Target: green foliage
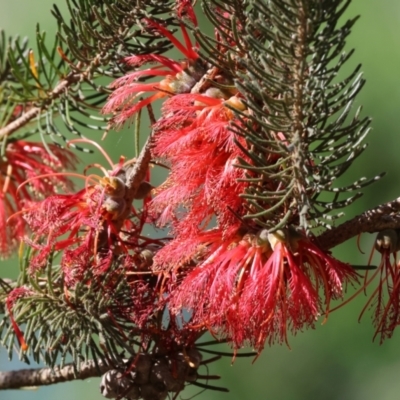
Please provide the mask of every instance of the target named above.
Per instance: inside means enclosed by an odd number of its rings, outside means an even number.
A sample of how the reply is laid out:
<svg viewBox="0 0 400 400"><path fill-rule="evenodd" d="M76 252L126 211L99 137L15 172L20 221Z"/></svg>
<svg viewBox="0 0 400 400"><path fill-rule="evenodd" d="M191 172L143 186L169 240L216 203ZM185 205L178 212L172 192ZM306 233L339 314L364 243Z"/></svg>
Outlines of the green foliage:
<svg viewBox="0 0 400 400"><path fill-rule="evenodd" d="M163 53L170 47L170 43L148 33L150 29L143 24L144 18L149 18L156 20L174 10L175 2L170 0L163 2L152 0L147 0L135 2L124 0L107 0L103 1L95 0L67 0L71 20L67 22L55 5L53 12L59 27L59 38L72 54L75 59L86 65L93 64L104 66L105 70L99 72L110 76L121 75L121 61L125 56L155 53ZM161 20L169 26L177 25L176 17L168 17Z"/></svg>
<svg viewBox="0 0 400 400"><path fill-rule="evenodd" d="M268 229L277 229L288 223L299 225L306 230L317 225L327 226L329 221L344 214L337 211L347 206L362 194L358 191L381 176L370 179L361 178L352 184L336 188L333 182L345 172L366 147L363 142L369 130L370 118L361 116L360 108L352 115L352 107L355 97L364 85L358 66L344 79L337 81L336 77L353 52L345 53L344 48L348 36L357 18L350 19L341 26L340 20L351 1L344 2L340 0L290 1L286 0L246 1L235 0L227 1L209 0L203 2L204 11L217 30L222 39L225 64L221 65L222 55L213 49L209 39L197 31L200 40L207 45L206 50L213 63L229 72L236 86L245 97L245 102L249 110L242 114L243 119L249 121L244 128L236 125L232 127L236 134L245 137L250 150L242 149L252 160L251 165L241 160L241 167L249 171L250 189L243 196L248 202L247 218ZM265 182L278 183L279 190L266 188ZM216 17L215 7L226 12L222 17ZM239 45L233 49L228 44L233 41ZM271 163L274 156L278 161Z"/></svg>
<svg viewBox="0 0 400 400"><path fill-rule="evenodd" d="M106 359L117 365L122 359L134 354L138 344L136 328L125 320L118 318L118 313L127 313L131 306L131 289L126 281L123 269L117 262L100 278L88 272L83 280L72 289L65 287L63 275L58 264L52 264L52 256L49 260L45 271L33 274L29 269L29 248L21 263L21 273L17 282L5 284L0 288L0 299L3 305L12 287L28 288L30 292L13 302L12 312L17 324L24 326L24 340L29 346L28 351L20 353L20 357L27 362L31 359L37 362L43 362L52 367L72 361L78 369L81 361ZM7 348L10 359L13 355L14 348L19 345L17 336L9 319L5 317L0 324L0 336L2 344ZM111 279L113 290L105 290Z"/></svg>
<svg viewBox="0 0 400 400"><path fill-rule="evenodd" d="M121 75L126 71L122 61L124 57L134 54L162 53L170 49L170 42L151 34L151 29L143 25L144 18L156 19L173 11L174 1L160 2L151 0L136 2L117 0L98 1L94 0L67 0L70 17L65 18L55 4L52 12L58 26L58 36L49 44L45 34L37 25L36 33L37 55L29 49L26 40L22 41L18 38L6 40L4 32L0 44L0 84L1 89L0 106L4 111L2 119L3 126L17 116L14 111L17 106L32 112L29 119L36 120L36 126L28 134L39 133L44 141L47 134L56 142L58 137L66 141L64 130L56 120L57 115L61 116L63 124L71 134L82 136L80 127L103 131L107 129L108 117L101 115L101 109L110 91L107 86L111 79ZM177 25L176 17L172 16L162 20L170 26Z"/></svg>

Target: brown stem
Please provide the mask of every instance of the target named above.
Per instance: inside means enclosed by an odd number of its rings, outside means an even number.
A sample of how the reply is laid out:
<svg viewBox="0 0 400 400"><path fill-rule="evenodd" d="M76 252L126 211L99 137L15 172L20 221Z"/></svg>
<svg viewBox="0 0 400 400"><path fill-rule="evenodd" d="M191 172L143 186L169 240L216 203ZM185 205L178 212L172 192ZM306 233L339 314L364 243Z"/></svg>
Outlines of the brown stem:
<svg viewBox="0 0 400 400"><path fill-rule="evenodd" d="M326 231L319 236L318 237L318 242L321 247L325 249L329 249L335 247L353 237L366 232L372 233L387 229L400 229L400 217L399 213L400 209L400 196L399 198L378 206L372 209L368 210L336 227Z"/></svg>
<svg viewBox="0 0 400 400"><path fill-rule="evenodd" d="M150 152L152 136L150 135L147 140L141 151L139 156L136 161L133 168L128 172L126 180L126 185L128 189L128 194L130 201L133 201L136 193L140 185L145 178L151 159L151 150Z"/></svg>
<svg viewBox="0 0 400 400"><path fill-rule="evenodd" d="M57 367L53 368L26 369L11 371L6 371L0 372L0 390L11 389L16 389L26 387L49 385L62 382L70 381L78 379L82 380L92 377L98 377L100 376L110 369L110 367L104 363L99 362L98 368L93 361L89 361L80 363L80 368L78 372L74 369L73 364L66 365L62 368Z"/></svg>
<svg viewBox="0 0 400 400"><path fill-rule="evenodd" d="M65 91L69 87L88 78L100 64L100 56L96 56L84 71L83 67L84 67L83 63L79 62L75 65L69 65L74 72L70 72L66 77L59 81L53 90L47 94L47 104L49 104L55 99L61 96ZM40 114L44 106L39 107L33 107L19 117L3 128L0 129L0 141L7 137L28 123Z"/></svg>
<svg viewBox="0 0 400 400"><path fill-rule="evenodd" d="M127 191L124 199L127 204L131 205L137 193L140 186L145 179L148 168L151 161L151 144L152 134L148 138L141 151L138 158L135 161L133 168L128 169L125 183L127 188ZM115 222L115 225L120 228L128 217L131 212L131 207L129 206L119 217Z"/></svg>

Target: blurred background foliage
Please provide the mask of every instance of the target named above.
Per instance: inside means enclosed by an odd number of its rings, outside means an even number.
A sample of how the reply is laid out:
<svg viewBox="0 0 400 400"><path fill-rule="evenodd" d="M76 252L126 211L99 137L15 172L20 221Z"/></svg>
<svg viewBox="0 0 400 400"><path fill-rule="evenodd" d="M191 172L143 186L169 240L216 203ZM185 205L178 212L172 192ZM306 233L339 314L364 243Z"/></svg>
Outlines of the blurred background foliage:
<svg viewBox="0 0 400 400"><path fill-rule="evenodd" d="M359 324L356 320L367 299L362 295L353 302L337 312L332 313L324 326L317 322L317 328L290 339L291 350L285 346L266 348L255 364L251 358L236 360L232 366L229 356L210 366L210 373L222 375L222 380L210 383L230 388L230 394L208 391L198 397L210 400L240 400L244 399L297 400L332 399L349 400L391 400L399 397L400 381L397 377L400 371L400 331L395 332L393 338L382 345L372 342L373 331L368 313ZM355 54L349 62L349 68L361 63L367 83L355 103L364 106L363 114L373 117L372 130L368 138L369 146L362 156L358 159L344 179L349 182L361 176L372 177L383 171L388 173L381 181L365 189L365 195L347 210L345 218L349 218L371 207L399 196L398 177L400 166L400 139L399 135L400 115L400 2L396 0L353 0L346 15L352 17L357 14L361 16L348 40L348 49L356 48ZM40 22L41 30L47 30L49 40L55 32L55 23L49 11L54 0L0 0L0 27L9 35L29 36L33 45L36 23ZM0 394L1 400L77 399L94 400L103 399L99 392L99 378L64 384L31 390L7 391ZM111 132L102 144L116 162L122 152L127 158L134 155L134 142L132 130L126 129L120 132ZM334 250L334 254L342 260L356 264L366 264L374 235L364 235L361 239L361 248L366 254L360 252L354 239ZM0 371L27 367L16 360L9 362L5 351L0 348ZM17 274L17 264L15 260L1 261L1 276L14 278ZM199 388L189 388L180 395L185 400L201 392ZM80 153L80 157L85 164L93 161L92 157ZM60 10L67 11L63 0L57 0ZM96 140L100 138L101 133L95 132L87 135ZM149 122L142 122L144 131ZM162 177L155 177L157 184Z"/></svg>

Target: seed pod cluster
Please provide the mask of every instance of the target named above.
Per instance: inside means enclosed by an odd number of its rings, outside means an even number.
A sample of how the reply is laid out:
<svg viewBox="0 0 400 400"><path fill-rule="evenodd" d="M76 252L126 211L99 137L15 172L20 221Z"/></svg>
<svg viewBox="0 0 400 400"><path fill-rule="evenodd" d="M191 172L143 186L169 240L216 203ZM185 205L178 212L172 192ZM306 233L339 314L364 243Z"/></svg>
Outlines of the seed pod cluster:
<svg viewBox="0 0 400 400"><path fill-rule="evenodd" d="M156 352L152 354L141 353L125 363L121 368L114 368L105 373L102 377L100 385L100 391L103 396L109 399L121 399L136 400L140 399L147 400L163 400L167 398L169 392L178 393L183 390L186 382L195 382L198 376L197 371L202 360L200 352L196 349L192 349L166 353L162 352Z"/></svg>

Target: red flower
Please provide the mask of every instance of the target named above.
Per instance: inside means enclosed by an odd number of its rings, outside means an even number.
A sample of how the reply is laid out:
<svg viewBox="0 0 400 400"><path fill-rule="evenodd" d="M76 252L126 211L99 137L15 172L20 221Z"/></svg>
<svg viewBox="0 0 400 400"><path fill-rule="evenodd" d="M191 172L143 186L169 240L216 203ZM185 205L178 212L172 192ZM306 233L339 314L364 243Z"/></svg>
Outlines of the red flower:
<svg viewBox="0 0 400 400"><path fill-rule="evenodd" d="M180 283L172 287L169 301L171 312L179 316L183 308L190 312L190 320L185 323L191 328L206 327L231 340L236 350L248 342L260 352L266 340L270 343L287 341L287 331L294 333L306 327L313 327L316 320L322 313L327 317L331 299L342 297L342 284L356 279L356 275L349 265L340 262L318 248L316 244L292 228L271 234L265 230L256 235L238 235L228 240L220 239L211 244L206 257L187 274Z"/></svg>
<svg viewBox="0 0 400 400"><path fill-rule="evenodd" d="M5 159L0 162L0 169L1 173L0 182L2 189L0 195L0 256L9 256L22 236L26 233L26 224L18 212L22 209L25 202L45 197L55 193L60 189L72 188L72 182L64 175L57 174L62 170L74 167L78 159L68 150L62 149L53 144L47 145L47 150L42 143L36 143L19 140L8 142L5 153ZM46 175L45 179L37 180L33 178L39 175ZM17 215L7 223L8 219L15 214ZM27 184L21 187L19 186L28 180Z"/></svg>
<svg viewBox="0 0 400 400"><path fill-rule="evenodd" d="M242 123L235 115L231 108L235 108L242 113L248 112L239 97L226 94L215 88L210 88L203 94L182 94L172 97L165 102L162 111L163 116L154 126L155 136L154 157L163 159L171 165L170 173L165 183L156 189L150 209L157 218L160 226L171 223L174 239L159 251L155 259L155 268L170 270L185 262L193 253L187 249L195 249L202 231L207 231L211 222L215 222L225 238L229 238L231 231L236 232L243 223L242 218L247 213L247 204L242 195L251 184L252 172L238 166L244 163L251 167L252 162L242 149L247 147L245 140L230 129L231 124L238 126ZM272 191L276 190L276 183L263 181L263 184ZM266 159L277 156L272 153L266 155Z"/></svg>
<svg viewBox="0 0 400 400"><path fill-rule="evenodd" d="M51 252L56 251L63 251L61 265L64 271L67 283L72 284L91 266L99 273L107 269L114 255L127 250L119 235L121 229L128 226L127 231L131 228L127 218L130 214L131 205L125 199L126 193L124 165L121 161L106 177L102 178L91 175L86 178L86 187L78 192L71 194L63 194L50 196L40 202L29 202L24 210L24 217L34 234L33 239L27 241L37 252L36 256L32 258L30 266L33 271L44 266Z"/></svg>
<svg viewBox="0 0 400 400"><path fill-rule="evenodd" d="M237 215L243 215L243 200L240 196L248 185L246 171L237 167L241 159L250 162L237 145L236 141L244 144L243 138L238 137L229 129L229 125L234 119L234 113L225 106L229 104L244 108L240 100L235 96L226 100L198 94L181 94L166 100L163 109L163 117L154 127L156 134L153 156L165 159L171 166L170 174L165 183L156 190L151 209L160 215L160 224L173 221L174 232L184 238L201 227L206 228L211 218L215 215L219 226L224 229L240 225Z"/></svg>
<svg viewBox="0 0 400 400"><path fill-rule="evenodd" d="M142 108L158 99L171 95L190 92L191 89L204 74L205 70L197 52L194 48L184 25L180 25L185 43L184 45L173 36L171 32L156 22L151 20L145 21L163 36L169 40L186 58L183 62L179 62L158 54L131 56L124 59L124 62L131 67L139 67L145 64L155 62L160 64L151 68L132 72L118 79L111 84L111 88L115 89L108 100L103 110L104 113L115 113L114 122L118 125L123 124ZM139 78L148 78L162 76L166 77L159 82L145 83L135 82ZM148 92L157 92L141 101L136 101L139 96ZM193 11L187 14L191 19L194 24L197 24ZM186 9L187 11L187 5L182 5Z"/></svg>
<svg viewBox="0 0 400 400"><path fill-rule="evenodd" d="M360 315L360 319L369 306L374 308L373 319L373 323L376 329L374 339L380 334L380 344L386 339L391 337L395 328L400 324L400 276L399 263L397 259L397 253L400 249L399 231L388 229L378 233L375 244L375 248L382 254L380 265L370 278L368 278L368 272L366 273L365 282L363 289L373 281L376 276L379 276L379 282L378 286L373 292L363 309Z"/></svg>

